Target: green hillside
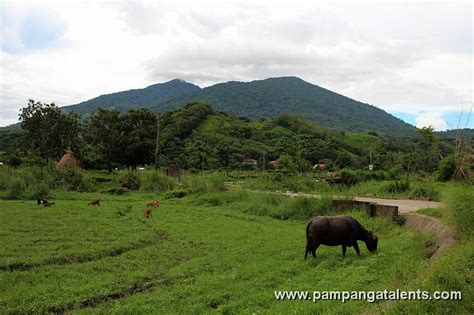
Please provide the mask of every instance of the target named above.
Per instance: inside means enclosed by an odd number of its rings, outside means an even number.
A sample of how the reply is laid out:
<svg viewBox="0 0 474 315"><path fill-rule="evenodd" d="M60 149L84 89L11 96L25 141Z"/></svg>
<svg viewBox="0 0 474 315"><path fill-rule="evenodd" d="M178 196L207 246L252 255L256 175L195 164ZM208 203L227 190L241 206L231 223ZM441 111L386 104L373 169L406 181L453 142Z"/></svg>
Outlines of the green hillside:
<svg viewBox="0 0 474 315"><path fill-rule="evenodd" d="M178 108L192 102L205 102L210 104L217 110L252 119L275 117L282 114L298 115L318 122L331 128L359 133L363 133L372 131L380 134L398 137L412 137L415 133L415 128L399 119L376 107L362 103L304 81L295 77L282 77L248 82L230 82L218 84L202 89L192 84L179 80L174 80L161 84L152 85L146 88L121 92L100 96L91 100L63 108L68 111L72 111L82 114L89 114L99 108L115 108L125 112L130 109L144 107L156 112L162 112Z"/></svg>
<svg viewBox="0 0 474 315"><path fill-rule="evenodd" d="M218 110L253 119L272 117L285 113L302 116L335 129L350 131L359 133L373 131L381 134L399 137L412 137L415 133L415 128L399 119L376 107L356 101L341 95L304 81L295 77L282 77L248 82L230 82L218 84L193 93L179 96L152 107L153 111L163 111L178 107L190 102L207 102Z"/></svg>
<svg viewBox="0 0 474 315"><path fill-rule="evenodd" d="M306 169L313 164L321 162L342 167L365 168L371 153L379 167L390 168L392 164L392 151L414 152L420 150L415 142L388 139L369 134L359 134L334 130L315 122L301 117L282 114L276 117L252 121L246 118L240 118L231 114L215 111L208 104L192 103L180 109L163 113L161 117L162 126L161 139L161 161L163 165L175 164L183 168L211 169L228 168L241 168L243 158L254 158L261 166L264 158L266 162L279 159L296 169Z"/></svg>
<svg viewBox="0 0 474 315"><path fill-rule="evenodd" d="M81 114L88 114L100 108L115 108L124 111L136 108L148 108L177 96L180 95L193 92L200 90L198 86L192 84L178 79L175 79L164 83L152 85L142 89L137 89L119 92L100 96L84 102L74 105L63 107L64 110L71 111Z"/></svg>

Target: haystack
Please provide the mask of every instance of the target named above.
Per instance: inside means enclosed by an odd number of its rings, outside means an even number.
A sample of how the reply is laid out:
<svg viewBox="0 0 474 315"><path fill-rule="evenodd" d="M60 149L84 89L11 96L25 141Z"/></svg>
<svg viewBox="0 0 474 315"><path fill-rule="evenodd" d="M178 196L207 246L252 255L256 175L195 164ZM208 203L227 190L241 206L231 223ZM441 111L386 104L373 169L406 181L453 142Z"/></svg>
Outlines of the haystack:
<svg viewBox="0 0 474 315"><path fill-rule="evenodd" d="M56 170L58 170L58 171L64 168L71 167L80 167L80 163L76 158L73 152L69 150L66 151L66 152L60 160L56 165Z"/></svg>

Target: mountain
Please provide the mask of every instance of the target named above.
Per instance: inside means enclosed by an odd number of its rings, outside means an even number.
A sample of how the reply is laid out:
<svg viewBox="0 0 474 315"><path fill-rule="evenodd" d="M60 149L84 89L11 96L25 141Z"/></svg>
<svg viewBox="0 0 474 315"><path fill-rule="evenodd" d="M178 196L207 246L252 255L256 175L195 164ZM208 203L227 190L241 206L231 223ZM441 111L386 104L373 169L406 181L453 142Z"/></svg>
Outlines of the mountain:
<svg viewBox="0 0 474 315"><path fill-rule="evenodd" d="M168 100L177 96L199 91L200 87L182 80L175 79L164 83L155 84L142 89L134 89L100 96L78 104L63 107L61 108L67 111L73 111L82 115L90 113L100 108L115 108L124 111L135 108L140 108L142 107L149 108L160 103Z"/></svg>
<svg viewBox="0 0 474 315"><path fill-rule="evenodd" d="M281 77L249 82L237 82L233 81L214 85L193 93L179 96L152 107L154 111L165 111L195 101L209 103L218 110L253 119L272 117L285 113L302 116L336 129L354 132L375 132L387 135L401 137L410 137L415 135L415 128L399 119L374 106L359 102L321 87L314 85L295 77Z"/></svg>
<svg viewBox="0 0 474 315"><path fill-rule="evenodd" d="M465 128L461 129L451 129L451 130L435 132L436 135L442 138L452 139L456 139L456 138L460 132L466 140L474 139L474 129L470 128Z"/></svg>
<svg viewBox="0 0 474 315"><path fill-rule="evenodd" d="M399 119L374 106L357 101L318 86L311 84L296 77L279 77L247 82L238 82L234 81L218 84L202 89L192 84L177 79L166 83L153 85L144 89L126 91L102 96L79 104L65 108L83 114L93 111L99 107L113 107L123 110L140 107L147 107L157 112L162 112L177 108L192 102L207 102L217 110L252 119L274 117L284 113L299 115L323 124L332 128L346 131L362 133L367 132L376 132L384 135L400 137L415 137L415 128Z"/></svg>

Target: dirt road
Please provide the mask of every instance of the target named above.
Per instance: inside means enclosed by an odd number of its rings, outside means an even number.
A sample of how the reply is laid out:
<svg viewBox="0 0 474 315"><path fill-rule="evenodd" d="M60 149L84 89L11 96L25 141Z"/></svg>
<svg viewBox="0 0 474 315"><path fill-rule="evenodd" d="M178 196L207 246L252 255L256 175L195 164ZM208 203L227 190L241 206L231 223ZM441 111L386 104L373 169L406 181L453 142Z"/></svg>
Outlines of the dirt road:
<svg viewBox="0 0 474 315"><path fill-rule="evenodd" d="M420 209L429 208L438 208L444 206L441 202L418 200L396 199L391 199L372 197L353 197L353 200L367 202L371 202L376 203L380 205L398 206L399 213L415 212ZM324 196L316 194L300 193L287 192L281 194L293 197L301 196L308 197L321 198ZM332 198L337 199L341 199L346 197L333 195Z"/></svg>

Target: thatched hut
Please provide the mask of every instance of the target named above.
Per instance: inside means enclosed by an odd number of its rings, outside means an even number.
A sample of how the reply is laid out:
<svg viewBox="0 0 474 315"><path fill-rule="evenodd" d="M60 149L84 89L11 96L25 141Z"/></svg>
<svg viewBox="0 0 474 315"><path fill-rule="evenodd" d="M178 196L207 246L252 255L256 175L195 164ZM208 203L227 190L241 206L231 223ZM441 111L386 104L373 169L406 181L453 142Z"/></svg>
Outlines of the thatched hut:
<svg viewBox="0 0 474 315"><path fill-rule="evenodd" d="M80 167L80 163L77 159L74 154L71 150L67 150L66 152L55 166L56 170L58 171L64 168L71 167Z"/></svg>

